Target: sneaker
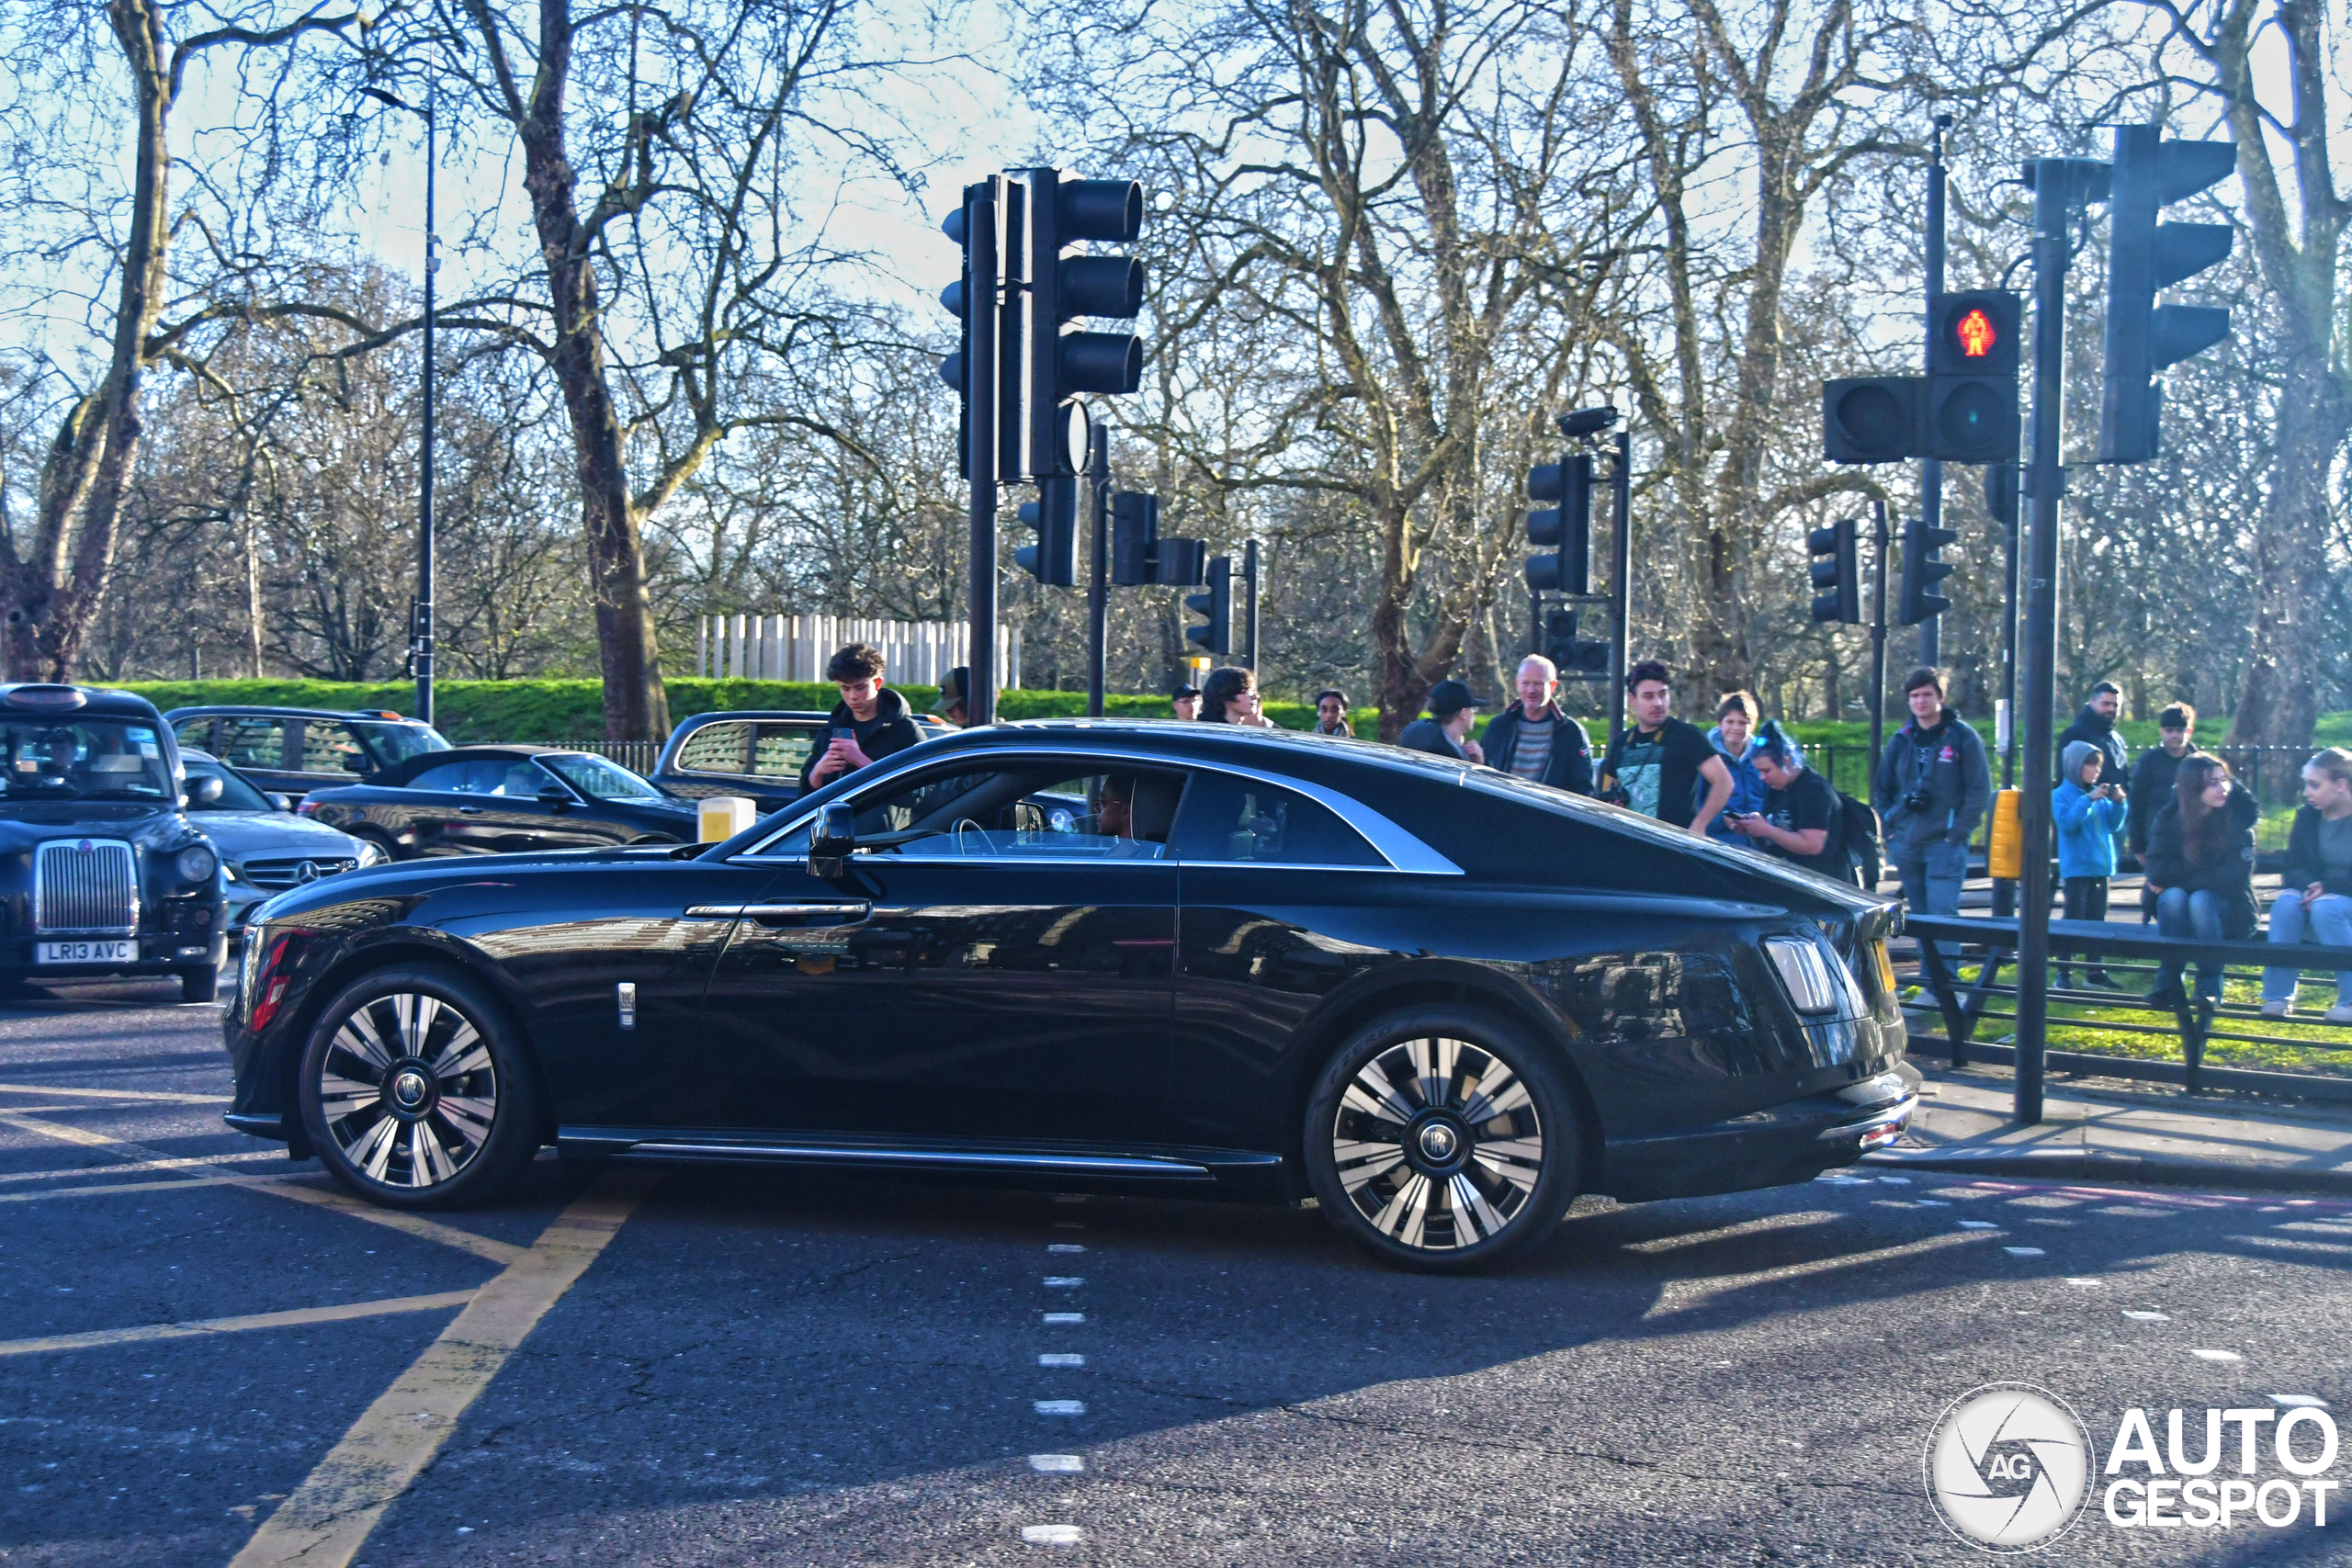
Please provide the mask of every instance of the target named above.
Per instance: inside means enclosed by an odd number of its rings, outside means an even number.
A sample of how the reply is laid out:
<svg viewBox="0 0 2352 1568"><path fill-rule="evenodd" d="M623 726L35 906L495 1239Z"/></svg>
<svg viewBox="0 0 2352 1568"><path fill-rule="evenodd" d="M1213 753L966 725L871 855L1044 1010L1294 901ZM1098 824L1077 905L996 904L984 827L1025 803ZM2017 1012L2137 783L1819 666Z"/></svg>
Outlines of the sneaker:
<svg viewBox="0 0 2352 1568"><path fill-rule="evenodd" d="M2290 1003L2282 999L2265 999L2261 1005L2261 1016L2267 1019L2285 1019L2290 1010Z"/></svg>
<svg viewBox="0 0 2352 1568"><path fill-rule="evenodd" d="M2340 1025L2352 1025L2352 1004L2340 1004L2329 1009L2323 1019L2326 1023Z"/></svg>
<svg viewBox="0 0 2352 1568"><path fill-rule="evenodd" d="M2159 986L2143 994L2141 999L2144 1006L2154 1009L2171 1009L2177 1005L2180 999L2179 991L2169 986Z"/></svg>

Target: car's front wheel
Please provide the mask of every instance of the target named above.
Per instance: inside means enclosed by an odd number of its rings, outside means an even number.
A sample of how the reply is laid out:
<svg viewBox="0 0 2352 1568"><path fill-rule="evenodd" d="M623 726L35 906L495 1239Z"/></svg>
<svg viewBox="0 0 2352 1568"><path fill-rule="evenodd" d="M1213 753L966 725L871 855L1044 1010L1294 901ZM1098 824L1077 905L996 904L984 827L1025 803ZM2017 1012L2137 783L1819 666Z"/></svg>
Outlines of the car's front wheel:
<svg viewBox="0 0 2352 1568"><path fill-rule="evenodd" d="M1548 1050L1502 1018L1468 1009L1433 1008L1390 1014L1355 1032L1331 1056L1310 1094L1305 1131L1305 1164L1321 1211L1340 1232L1390 1263L1432 1272L1464 1272L1487 1268L1540 1243L1557 1227L1575 1194L1579 1155L1577 1122L1566 1072Z"/></svg>
<svg viewBox="0 0 2352 1568"><path fill-rule="evenodd" d="M520 1041L501 1010L472 982L457 972L420 965L379 971L347 986L327 1004L312 1031L299 1070L300 1110L312 1147L337 1179L371 1201L396 1208L452 1207L485 1199L505 1187L537 1150L540 1127L535 1078Z"/></svg>

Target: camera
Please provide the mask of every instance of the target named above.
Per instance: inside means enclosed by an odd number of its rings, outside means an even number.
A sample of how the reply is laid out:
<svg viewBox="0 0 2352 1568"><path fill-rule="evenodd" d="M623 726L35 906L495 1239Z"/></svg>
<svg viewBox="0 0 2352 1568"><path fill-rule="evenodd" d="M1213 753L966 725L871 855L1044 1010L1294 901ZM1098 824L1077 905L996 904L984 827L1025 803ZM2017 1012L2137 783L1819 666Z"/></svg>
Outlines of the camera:
<svg viewBox="0 0 2352 1568"><path fill-rule="evenodd" d="M1927 810L1931 801L1931 791L1924 782L1914 785L1902 798L1902 805L1912 813L1920 813Z"/></svg>

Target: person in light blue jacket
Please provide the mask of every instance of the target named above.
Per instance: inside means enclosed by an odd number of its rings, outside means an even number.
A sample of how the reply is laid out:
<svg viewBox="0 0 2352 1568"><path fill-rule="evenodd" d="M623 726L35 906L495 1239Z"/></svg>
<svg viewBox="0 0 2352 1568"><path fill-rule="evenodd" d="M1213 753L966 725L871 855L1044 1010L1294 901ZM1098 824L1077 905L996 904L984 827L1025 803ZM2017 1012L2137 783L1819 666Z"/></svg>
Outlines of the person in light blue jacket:
<svg viewBox="0 0 2352 1568"><path fill-rule="evenodd" d="M2121 785L2098 782L2108 759L2100 748L2084 739L2068 743L2062 753L2063 782L2052 792L2052 816L2056 825L2065 919L2104 921L2108 910L2109 881L2117 869L2116 831L2124 823L2129 807ZM2113 984L2094 955L2089 962L2088 978L2093 986L2106 987ZM2062 987L2071 985L2071 967L2061 960L2058 981Z"/></svg>
<svg viewBox="0 0 2352 1568"><path fill-rule="evenodd" d="M1731 818L1761 812L1769 792L1755 761L1763 745L1756 737L1760 710L1755 698L1743 689L1724 696L1719 704L1718 724L1705 734L1733 780L1733 794L1728 801L1709 825L1708 836L1720 841L1755 847L1753 840L1733 831L1728 825Z"/></svg>

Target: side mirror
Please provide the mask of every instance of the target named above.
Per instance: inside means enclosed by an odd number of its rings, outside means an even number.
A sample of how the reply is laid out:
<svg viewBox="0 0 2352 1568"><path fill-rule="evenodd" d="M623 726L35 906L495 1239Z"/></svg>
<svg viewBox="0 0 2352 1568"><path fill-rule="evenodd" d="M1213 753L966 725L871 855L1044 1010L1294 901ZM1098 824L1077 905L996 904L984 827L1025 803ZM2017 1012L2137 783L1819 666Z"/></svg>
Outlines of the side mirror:
<svg viewBox="0 0 2352 1568"><path fill-rule="evenodd" d="M290 795L272 792L266 797L273 810L285 813L292 813L295 808Z"/></svg>
<svg viewBox="0 0 2352 1568"><path fill-rule="evenodd" d="M536 797L541 805L559 809L573 803L573 796L560 786L549 785L539 789Z"/></svg>
<svg viewBox="0 0 2352 1568"><path fill-rule="evenodd" d="M811 831L808 863L810 874L829 881L844 874L847 859L855 848L855 820L854 809L848 804L837 803L821 807Z"/></svg>
<svg viewBox="0 0 2352 1568"><path fill-rule="evenodd" d="M188 805L201 807L214 805L220 800L223 792L223 781L216 776L202 776L188 782L186 797Z"/></svg>

